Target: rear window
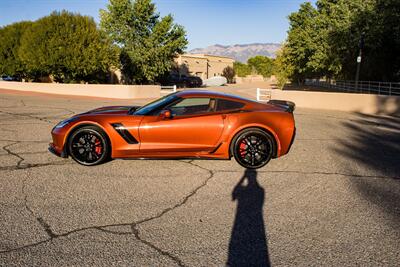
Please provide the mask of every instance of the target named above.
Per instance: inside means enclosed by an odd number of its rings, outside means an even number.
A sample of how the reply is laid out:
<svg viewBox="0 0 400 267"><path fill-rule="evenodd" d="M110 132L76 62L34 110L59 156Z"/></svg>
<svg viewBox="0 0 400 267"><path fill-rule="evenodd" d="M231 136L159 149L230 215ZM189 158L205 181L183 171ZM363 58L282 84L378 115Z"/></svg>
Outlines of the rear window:
<svg viewBox="0 0 400 267"><path fill-rule="evenodd" d="M244 103L228 100L222 99L218 99L216 111L234 110L242 108L244 105Z"/></svg>

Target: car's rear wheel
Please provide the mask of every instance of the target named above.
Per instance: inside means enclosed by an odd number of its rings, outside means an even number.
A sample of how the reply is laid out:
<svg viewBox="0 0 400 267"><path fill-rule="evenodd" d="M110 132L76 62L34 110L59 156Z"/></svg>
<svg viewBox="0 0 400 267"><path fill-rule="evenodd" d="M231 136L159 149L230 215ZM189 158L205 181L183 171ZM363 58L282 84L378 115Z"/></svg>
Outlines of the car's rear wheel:
<svg viewBox="0 0 400 267"><path fill-rule="evenodd" d="M68 147L70 156L78 163L87 166L91 166L100 164L104 162L109 159L110 149L110 145L106 135L102 130L97 127L93 126L85 126L73 132L69 139L69 143Z"/></svg>
<svg viewBox="0 0 400 267"><path fill-rule="evenodd" d="M264 166L269 162L273 155L274 149L274 140L272 136L268 133L260 129L256 128L248 128L237 134L232 143L231 152L237 162L242 166L246 168L253 169L260 168Z"/></svg>

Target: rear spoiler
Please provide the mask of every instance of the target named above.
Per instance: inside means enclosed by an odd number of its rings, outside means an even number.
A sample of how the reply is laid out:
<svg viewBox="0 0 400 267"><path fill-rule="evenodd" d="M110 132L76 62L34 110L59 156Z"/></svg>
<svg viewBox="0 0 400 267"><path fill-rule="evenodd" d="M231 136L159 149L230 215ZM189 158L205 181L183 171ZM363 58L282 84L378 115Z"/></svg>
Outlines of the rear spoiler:
<svg viewBox="0 0 400 267"><path fill-rule="evenodd" d="M286 112L288 112L293 113L295 109L295 103L290 101L282 100L270 100L266 103L279 107L284 108Z"/></svg>

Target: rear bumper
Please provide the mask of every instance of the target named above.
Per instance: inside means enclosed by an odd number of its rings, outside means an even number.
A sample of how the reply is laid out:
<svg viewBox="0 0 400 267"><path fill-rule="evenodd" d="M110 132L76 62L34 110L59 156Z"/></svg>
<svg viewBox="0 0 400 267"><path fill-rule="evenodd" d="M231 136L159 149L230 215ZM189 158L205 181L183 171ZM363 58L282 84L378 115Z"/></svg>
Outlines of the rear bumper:
<svg viewBox="0 0 400 267"><path fill-rule="evenodd" d="M289 152L294 142L296 135L296 128L295 126L292 138L288 148L287 153Z"/></svg>

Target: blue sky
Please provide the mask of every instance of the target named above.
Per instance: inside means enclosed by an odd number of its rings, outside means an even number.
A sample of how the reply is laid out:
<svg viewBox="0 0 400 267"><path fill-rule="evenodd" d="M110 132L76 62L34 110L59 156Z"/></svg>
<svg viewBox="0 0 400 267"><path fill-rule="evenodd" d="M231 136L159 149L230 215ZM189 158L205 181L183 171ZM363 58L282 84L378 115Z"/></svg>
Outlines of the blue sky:
<svg viewBox="0 0 400 267"><path fill-rule="evenodd" d="M304 0L154 0L161 15L172 14L176 22L184 26L187 32L189 43L188 49L203 47L214 44L221 44L225 45L234 44L260 43L275 42L279 43L285 40L288 27L287 16L292 12L296 11ZM106 7L108 0L0 0L0 26L23 20L34 20L48 14L52 11L65 9L71 11L92 16L99 22L99 10Z"/></svg>

